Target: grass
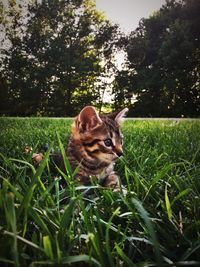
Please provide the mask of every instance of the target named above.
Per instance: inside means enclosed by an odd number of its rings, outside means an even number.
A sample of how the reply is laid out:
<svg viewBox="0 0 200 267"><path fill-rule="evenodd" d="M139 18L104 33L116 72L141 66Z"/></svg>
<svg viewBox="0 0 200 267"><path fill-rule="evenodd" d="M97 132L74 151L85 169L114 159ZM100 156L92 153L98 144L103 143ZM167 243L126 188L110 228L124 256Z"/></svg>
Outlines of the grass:
<svg viewBox="0 0 200 267"><path fill-rule="evenodd" d="M0 149L0 266L102 266L106 267L123 266L200 266L200 125L199 121L125 121L123 128L125 157L116 163L116 169L120 175L121 183L127 188L127 194L113 192L96 184L91 185L92 193L88 194L88 187L83 187L77 184L67 163L66 155L64 155L68 175L61 173L54 178L48 167L50 148L38 169L32 165L31 158L22 152L26 145L32 146L35 151L39 151L45 143L52 145L55 151L61 150L66 143L69 136L71 121L66 119L24 118L1 118ZM56 135L56 131L60 135L60 140Z"/></svg>

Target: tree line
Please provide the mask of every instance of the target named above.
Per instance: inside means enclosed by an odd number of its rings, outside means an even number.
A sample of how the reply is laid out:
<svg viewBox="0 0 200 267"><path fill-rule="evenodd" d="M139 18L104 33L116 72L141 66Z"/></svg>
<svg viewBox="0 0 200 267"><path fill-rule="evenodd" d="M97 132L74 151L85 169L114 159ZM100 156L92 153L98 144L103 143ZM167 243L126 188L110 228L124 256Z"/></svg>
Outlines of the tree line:
<svg viewBox="0 0 200 267"><path fill-rule="evenodd" d="M200 15L200 2L196 0L167 0L161 9L157 11L148 18L141 19L137 28L127 35L120 31L119 26L108 21L101 12L97 11L93 0L59 0L23 1L17 2L10 0L7 4L1 3L0 10L1 47L0 90L0 114L8 116L74 116L85 105L95 105L99 110L103 108L118 109L128 105L130 111L129 116L150 116L169 117L173 116L198 117L200 113ZM123 50L125 56L125 60L122 71L116 68L116 54ZM105 103L104 96L109 86L112 97L112 103Z"/></svg>

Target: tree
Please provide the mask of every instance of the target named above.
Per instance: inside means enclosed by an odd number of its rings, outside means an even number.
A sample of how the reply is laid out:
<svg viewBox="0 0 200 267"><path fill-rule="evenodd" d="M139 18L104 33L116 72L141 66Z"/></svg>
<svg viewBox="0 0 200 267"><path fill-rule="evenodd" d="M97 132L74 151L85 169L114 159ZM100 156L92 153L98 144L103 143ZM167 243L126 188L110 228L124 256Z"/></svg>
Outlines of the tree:
<svg viewBox="0 0 200 267"><path fill-rule="evenodd" d="M130 75L129 70L121 70L116 73L116 76L113 82L113 86L114 104L114 110L118 110L123 108L126 104L126 106L130 106L131 102L132 95L130 92L131 85L130 83L130 79L128 79L126 78Z"/></svg>
<svg viewBox="0 0 200 267"><path fill-rule="evenodd" d="M200 1L190 0L178 1L172 0L167 2L159 11L154 13L151 17L141 20L137 29L131 33L127 41L126 50L128 57L128 67L129 71L127 77L126 90L137 96L137 101L132 108L132 114L135 116L199 116L200 106L200 90L199 86L200 82L199 72L200 64L200 32L199 28L200 22L199 14L200 10Z"/></svg>
<svg viewBox="0 0 200 267"><path fill-rule="evenodd" d="M15 27L8 27L7 36L11 44L9 48L5 50L6 57L3 61L3 72L7 80L9 94L12 98L10 102L12 108L11 115L35 115L40 114L44 115L63 116L76 114L79 109L85 105L97 102L101 98L99 89L96 86L98 78L107 72L106 66L112 58L113 51L117 41L118 33L118 27L106 20L102 14L96 11L94 2L91 0L44 0L39 3L29 4L24 15L24 19L16 18L17 24L15 28L19 29L19 22L24 23L21 27L24 31L20 33L14 30L10 31Z"/></svg>

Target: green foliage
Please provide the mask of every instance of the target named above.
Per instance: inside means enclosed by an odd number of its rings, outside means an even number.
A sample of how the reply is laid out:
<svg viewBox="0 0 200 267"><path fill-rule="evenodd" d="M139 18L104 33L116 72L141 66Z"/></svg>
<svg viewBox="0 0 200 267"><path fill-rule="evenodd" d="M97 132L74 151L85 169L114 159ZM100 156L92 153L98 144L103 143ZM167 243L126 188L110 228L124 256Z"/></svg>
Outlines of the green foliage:
<svg viewBox="0 0 200 267"><path fill-rule="evenodd" d="M198 266L200 262L200 234L199 230L200 206L200 185L199 181L200 169L200 140L199 136L200 126L199 121L125 121L123 128L125 139L125 157L115 165L127 192L116 193L95 183L89 187L81 186L74 180L63 147L67 141L71 121L64 119L37 119L33 118L21 119L1 118L0 146L1 150L0 185L0 259L1 265L6 266L10 264L17 266L66 266L113 266ZM63 155L67 174L59 173L55 178L48 168L50 147L46 153L43 161L37 168L31 164L31 156L23 153L23 149L27 144L33 146L36 153L44 143L52 144L55 150L61 150Z"/></svg>
<svg viewBox="0 0 200 267"><path fill-rule="evenodd" d="M101 98L102 92L97 84L99 77L107 75L107 70L105 66L111 60L117 40L118 27L112 24L107 20L96 9L94 1L82 0L79 1L73 0L66 1L62 0L48 0L44 1L29 1L28 5L16 3L12 5L3 5L5 14L4 25L4 29L5 37L3 41L8 43L4 46L2 62L2 87L0 91L2 95L7 95L4 99L1 114L24 116L34 115L63 116L67 115L71 116L75 115L80 108L88 104L101 102ZM10 11L14 12L14 23L9 22L13 18Z"/></svg>
<svg viewBox="0 0 200 267"><path fill-rule="evenodd" d="M199 72L200 45L199 18L200 6L199 1L188 1L190 0L178 1L170 0L158 11L148 18L142 19L135 31L132 32L125 42L125 50L128 56L127 67L127 73L123 70L118 73L114 86L114 91L116 94L116 103L119 103L118 98L123 99L121 91L123 87L126 94L125 100L130 101L131 95L135 95L137 100L131 108L131 114L134 116L167 117L165 116L174 117L198 117L200 113L200 90L199 85L200 81Z"/></svg>

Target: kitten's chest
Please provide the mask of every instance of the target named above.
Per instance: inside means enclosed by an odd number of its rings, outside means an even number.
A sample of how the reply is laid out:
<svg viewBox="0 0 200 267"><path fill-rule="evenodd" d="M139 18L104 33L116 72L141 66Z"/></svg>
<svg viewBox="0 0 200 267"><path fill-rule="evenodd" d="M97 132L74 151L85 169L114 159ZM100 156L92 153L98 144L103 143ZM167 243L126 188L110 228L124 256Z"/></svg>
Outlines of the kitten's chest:
<svg viewBox="0 0 200 267"><path fill-rule="evenodd" d="M97 170L95 170L95 172L91 170L83 168L82 169L80 165L79 174L78 172L77 177L79 181L85 183L83 184L90 183L92 182L90 181L94 181L96 180L101 183L102 182L107 178L105 177L107 177L113 173L113 163L108 166L104 168Z"/></svg>
<svg viewBox="0 0 200 267"><path fill-rule="evenodd" d="M98 180L98 181L100 184L104 182L105 179L113 173L114 173L113 168L114 170L114 165L112 162L109 166L104 168L105 169L99 170L99 172L97 174L93 175L89 174L88 176L92 177L91 178L91 179L95 179Z"/></svg>
<svg viewBox="0 0 200 267"><path fill-rule="evenodd" d="M105 168L98 174L95 176L99 179L97 180L104 180L105 178L106 177L110 175L113 171L114 167L114 163L112 163L107 167Z"/></svg>

